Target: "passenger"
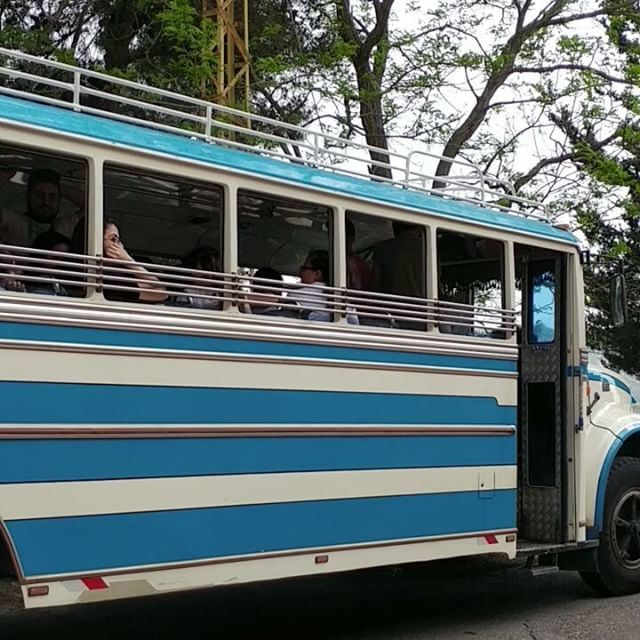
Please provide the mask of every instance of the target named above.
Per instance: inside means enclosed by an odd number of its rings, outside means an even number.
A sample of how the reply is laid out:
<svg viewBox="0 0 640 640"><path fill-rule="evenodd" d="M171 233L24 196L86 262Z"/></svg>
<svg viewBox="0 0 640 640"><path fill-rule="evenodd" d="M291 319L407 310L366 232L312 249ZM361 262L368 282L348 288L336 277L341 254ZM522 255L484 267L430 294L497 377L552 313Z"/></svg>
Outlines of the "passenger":
<svg viewBox="0 0 640 640"><path fill-rule="evenodd" d="M374 248L373 255L375 289L383 293L419 298L424 297L424 283L425 253L424 236L422 230L418 225L394 221L393 226L394 237L381 242Z"/></svg>
<svg viewBox="0 0 640 640"><path fill-rule="evenodd" d="M314 321L322 321L327 322L332 320L332 316L328 294L325 290L329 272L329 253L325 250L311 250L300 269L300 275L302 286L295 288L290 294L291 300L300 306L302 318ZM353 309L348 309L347 320L349 324L359 324L358 318Z"/></svg>
<svg viewBox="0 0 640 640"><path fill-rule="evenodd" d="M206 290L212 286L219 287L220 283L212 282L210 286L203 282L194 286L182 288L180 292L171 296L170 304L174 306L219 310L222 308L222 300L219 293ZM220 272L219 255L218 249L204 246L193 249L182 261L181 266L198 271ZM194 278L204 279L206 275L200 273L193 273ZM200 297L204 295L215 296L215 298Z"/></svg>
<svg viewBox="0 0 640 640"><path fill-rule="evenodd" d="M6 208L0 210L0 243L22 246L31 246L36 237L42 233L51 230L56 230L70 235L80 213L60 219L59 214L62 196L60 174L50 169L37 169L30 173L27 184L26 201L26 210L23 215ZM82 204L82 195L76 193L70 189L65 189L64 197L78 205ZM3 169L0 173L0 185L9 181L15 175L15 170Z"/></svg>
<svg viewBox="0 0 640 640"><path fill-rule="evenodd" d="M354 223L348 218L345 223L346 227L347 278L347 288L357 290L364 290L368 291L372 290L374 284L373 277L373 271L371 267L361 256L354 252L353 246L356 238L356 229Z"/></svg>
<svg viewBox="0 0 640 640"><path fill-rule="evenodd" d="M0 292L5 291L24 292L26 288L20 277L22 272L17 265L11 250L2 248L0 251ZM0 237L0 245L4 242Z"/></svg>
<svg viewBox="0 0 640 640"><path fill-rule="evenodd" d="M325 250L311 250L301 267L299 272L302 285L293 290L289 297L301 307L301 316L305 319L317 321L331 321L327 295L324 290L329 272L329 253Z"/></svg>
<svg viewBox="0 0 640 640"><path fill-rule="evenodd" d="M114 260L122 261L124 263L113 265L119 268L126 267L135 274L135 284L139 288L138 292L110 288L109 284L120 286L132 286L131 282L111 279L117 277L126 277L125 273L121 271L112 271L110 275L105 275L105 295L107 299L127 302L132 301L155 303L164 302L167 297L167 293L163 285L159 283L157 278L149 273L146 269L135 261L126 250L121 240L118 228L114 220L107 219L103 226L103 252L105 257ZM105 271L109 273L108 265Z"/></svg>
<svg viewBox="0 0 640 640"><path fill-rule="evenodd" d="M438 324L439 332L457 335L473 335L474 314L472 308L460 306L464 304L468 305L468 301L465 297L465 290L460 291L448 294L441 290L439 296L439 302L438 307L441 314L441 320Z"/></svg>
<svg viewBox="0 0 640 640"><path fill-rule="evenodd" d="M42 233L35 238L32 248L53 252L69 253L70 240L63 235L55 231L50 230ZM54 279L56 276L51 276L51 282L27 281L26 287L29 292L50 295L65 296L69 295L67 289ZM38 271L30 272L33 276L40 277L47 276L46 271L47 267L41 264L37 259L42 257L36 254L33 266L38 266ZM56 258L54 254L46 255L46 259Z"/></svg>
<svg viewBox="0 0 640 640"><path fill-rule="evenodd" d="M425 249L424 234L420 226L408 223L393 221L394 237L381 242L373 249L373 257L375 290L382 293L417 298L425 298ZM424 322L414 318L419 309L405 306L401 300L396 301L390 300L386 305L390 308L395 306L397 310L392 315L395 326L406 329L424 330L426 326ZM417 301L407 301L407 304L415 305Z"/></svg>
<svg viewBox="0 0 640 640"><path fill-rule="evenodd" d="M279 284L283 282L283 277L278 271L270 267L261 267L254 273L254 278L274 281L273 284L257 282L253 285L247 306L250 313L259 315L300 318L300 313L297 309L284 307L283 308L282 303L287 303L296 304L289 298L283 298L282 291L273 291Z"/></svg>
<svg viewBox="0 0 640 640"><path fill-rule="evenodd" d="M5 267L6 271L0 275L0 292L5 291L22 292L26 291L26 287L20 278L21 273L18 268L9 268ZM1 258L4 259L10 259L6 255Z"/></svg>

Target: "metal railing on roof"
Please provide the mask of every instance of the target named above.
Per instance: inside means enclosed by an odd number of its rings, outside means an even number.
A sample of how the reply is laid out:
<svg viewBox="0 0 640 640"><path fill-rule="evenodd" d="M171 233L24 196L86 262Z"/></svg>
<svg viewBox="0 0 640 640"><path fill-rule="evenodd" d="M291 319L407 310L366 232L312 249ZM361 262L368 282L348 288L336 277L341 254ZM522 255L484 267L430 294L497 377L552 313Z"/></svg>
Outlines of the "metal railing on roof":
<svg viewBox="0 0 640 640"><path fill-rule="evenodd" d="M540 203L517 195L512 185L504 180L484 174L479 166L470 162L421 151L403 154L231 108L109 75L7 49L0 47L0 74L10 79L0 86L1 93L147 127L240 149L328 171L371 179L406 189L424 192L459 201L477 204L521 216L546 220L544 206ZM439 176L422 171L416 160L449 163L453 175ZM391 177L372 174L377 168L390 170ZM388 158L388 162L372 159L380 156Z"/></svg>

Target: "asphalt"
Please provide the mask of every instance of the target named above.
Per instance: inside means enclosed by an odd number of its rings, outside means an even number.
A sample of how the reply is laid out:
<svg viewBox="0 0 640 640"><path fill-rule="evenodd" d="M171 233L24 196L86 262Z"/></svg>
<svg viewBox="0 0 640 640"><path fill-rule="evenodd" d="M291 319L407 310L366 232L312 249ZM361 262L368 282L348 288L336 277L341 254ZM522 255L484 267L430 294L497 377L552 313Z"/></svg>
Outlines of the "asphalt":
<svg viewBox="0 0 640 640"><path fill-rule="evenodd" d="M0 639L127 639L146 640L195 638L199 640L249 638L371 639L506 640L640 640L640 595L606 599L596 597L577 575L563 572L535 577L524 570L512 568L488 571L486 567L463 561L435 565L373 570L350 574L290 580L264 584L229 587L150 598L45 610L23 611L15 608L18 603L9 597L0 604Z"/></svg>

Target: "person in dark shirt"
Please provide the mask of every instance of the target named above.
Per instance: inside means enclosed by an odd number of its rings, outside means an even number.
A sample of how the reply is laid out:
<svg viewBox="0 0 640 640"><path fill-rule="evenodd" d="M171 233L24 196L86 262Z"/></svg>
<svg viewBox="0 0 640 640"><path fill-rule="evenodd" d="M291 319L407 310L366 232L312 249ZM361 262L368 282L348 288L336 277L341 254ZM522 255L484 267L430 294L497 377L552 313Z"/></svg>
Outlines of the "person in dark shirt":
<svg viewBox="0 0 640 640"><path fill-rule="evenodd" d="M56 253L69 253L70 241L66 236L52 230L48 230L38 235L33 242L33 248L36 249L51 252L45 256L34 254L33 266L38 267L38 271L31 272L34 277L46 277L47 266L43 265L38 259L49 259L56 258ZM65 296L69 295L67 288L58 282L58 279L65 279L64 275L52 273L50 281L27 281L27 292L50 295ZM63 264L59 269L64 269Z"/></svg>
<svg viewBox="0 0 640 640"><path fill-rule="evenodd" d="M375 289L383 293L419 298L425 297L425 250L424 231L417 225L395 221L393 225L394 237L383 241L374 247L373 253L374 275Z"/></svg>
<svg viewBox="0 0 640 640"><path fill-rule="evenodd" d="M28 178L26 196L26 212L19 213L7 208L0 207L0 244L9 244L19 246L32 246L36 237L47 231L54 230L66 236L70 236L76 223L83 214L84 191L70 188L61 184L61 177L57 171L46 168L32 170ZM61 203L64 198L80 207L72 214L60 214ZM0 168L0 185L8 183L16 172L14 169Z"/></svg>
<svg viewBox="0 0 640 640"><path fill-rule="evenodd" d="M105 265L105 274L104 281L105 297L110 300L129 302L137 302L159 303L166 301L167 295L165 287L159 283L157 278L151 274L131 257L123 245L118 227L114 220L107 219L103 226L103 249L104 257L108 259ZM137 286L138 290L125 290L112 288L114 285L131 287ZM134 284L130 281L116 280L115 278L127 277L136 279ZM128 275L123 269L130 271L132 275Z"/></svg>
<svg viewBox="0 0 640 640"><path fill-rule="evenodd" d="M289 302L294 303L282 296L282 292L278 285L284 281L281 273L270 267L261 267L254 273L254 278L273 281L268 283L258 281L253 284L252 291L248 298L248 311L256 315L300 318L300 312L295 308L289 308L281 306Z"/></svg>
<svg viewBox="0 0 640 640"><path fill-rule="evenodd" d="M222 287L223 283L219 281L220 276L215 277L215 273L220 271L219 259L220 255L218 250L212 247L202 246L190 252L181 262L181 266L193 270L194 283L183 287L177 292L171 294L170 305L174 306L216 310L222 309L222 298L220 292L215 290ZM211 283L206 281L211 278Z"/></svg>
<svg viewBox="0 0 640 640"><path fill-rule="evenodd" d="M394 237L383 241L374 247L373 256L375 291L415 299L406 301L396 300L387 302L387 306L394 308L390 316L396 327L424 331L425 325L415 307L416 299L425 297L425 239L424 230L418 225L394 220L393 225Z"/></svg>

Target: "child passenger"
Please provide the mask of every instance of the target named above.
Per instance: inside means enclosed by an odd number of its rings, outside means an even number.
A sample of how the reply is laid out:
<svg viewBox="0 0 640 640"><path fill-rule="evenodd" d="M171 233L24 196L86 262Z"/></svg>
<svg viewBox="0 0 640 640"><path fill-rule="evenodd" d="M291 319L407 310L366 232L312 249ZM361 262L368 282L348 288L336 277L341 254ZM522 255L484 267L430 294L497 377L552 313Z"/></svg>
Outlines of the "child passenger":
<svg viewBox="0 0 640 640"><path fill-rule="evenodd" d="M282 305L286 303L295 304L289 297L284 297L281 288L279 284L283 282L283 278L280 272L273 268L269 267L261 267L255 272L254 276L255 280L252 287L252 290L248 297L248 303L245 308L249 313L266 316L276 316L283 317L300 318L300 312L295 308L288 308ZM261 282L264 280L272 281L274 282Z"/></svg>
<svg viewBox="0 0 640 640"><path fill-rule="evenodd" d="M211 291L220 287L223 283L217 281L212 272L220 272L219 251L213 247L203 246L192 250L182 261L181 266L193 270L194 284L183 288L177 293L173 295L170 304L175 306L217 310L222 309L222 299L219 291ZM211 282L206 281L213 278Z"/></svg>

